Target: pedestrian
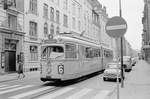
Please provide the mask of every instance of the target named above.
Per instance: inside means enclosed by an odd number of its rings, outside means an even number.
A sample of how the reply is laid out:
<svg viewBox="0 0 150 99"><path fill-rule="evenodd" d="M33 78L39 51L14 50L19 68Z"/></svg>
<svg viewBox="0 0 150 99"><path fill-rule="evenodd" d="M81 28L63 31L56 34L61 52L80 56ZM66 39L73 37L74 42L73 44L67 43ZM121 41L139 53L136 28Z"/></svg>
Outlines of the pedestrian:
<svg viewBox="0 0 150 99"><path fill-rule="evenodd" d="M23 72L23 64L20 60L19 62L18 73L18 77L19 79L21 74L22 74L24 79L25 75Z"/></svg>

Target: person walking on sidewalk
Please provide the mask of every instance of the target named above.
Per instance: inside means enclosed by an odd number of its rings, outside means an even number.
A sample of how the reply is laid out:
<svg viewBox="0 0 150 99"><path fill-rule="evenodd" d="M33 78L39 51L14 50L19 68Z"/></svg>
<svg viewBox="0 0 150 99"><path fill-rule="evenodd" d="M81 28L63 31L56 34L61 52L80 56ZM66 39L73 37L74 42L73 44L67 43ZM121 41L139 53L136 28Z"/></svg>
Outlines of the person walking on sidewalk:
<svg viewBox="0 0 150 99"><path fill-rule="evenodd" d="M25 75L23 72L23 64L20 60L19 62L18 73L18 77L19 79L21 74L22 74L24 79Z"/></svg>

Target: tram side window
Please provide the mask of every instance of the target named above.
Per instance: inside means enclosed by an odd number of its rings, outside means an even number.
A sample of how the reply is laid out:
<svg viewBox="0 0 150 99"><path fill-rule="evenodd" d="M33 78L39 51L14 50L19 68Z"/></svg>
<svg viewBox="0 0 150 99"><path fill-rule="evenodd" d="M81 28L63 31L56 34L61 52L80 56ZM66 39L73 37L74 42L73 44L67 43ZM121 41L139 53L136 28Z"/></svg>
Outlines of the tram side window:
<svg viewBox="0 0 150 99"><path fill-rule="evenodd" d="M86 53L86 58L92 58L92 51L90 47L86 47L85 51Z"/></svg>
<svg viewBox="0 0 150 99"><path fill-rule="evenodd" d="M104 56L107 57L111 57L111 52L109 51L104 50Z"/></svg>
<svg viewBox="0 0 150 99"><path fill-rule="evenodd" d="M102 50L98 49L99 57L101 57L101 51Z"/></svg>
<svg viewBox="0 0 150 99"><path fill-rule="evenodd" d="M77 58L77 50L76 52L77 48L76 50L76 45L71 43L68 43L65 45L66 49L65 57L68 58Z"/></svg>

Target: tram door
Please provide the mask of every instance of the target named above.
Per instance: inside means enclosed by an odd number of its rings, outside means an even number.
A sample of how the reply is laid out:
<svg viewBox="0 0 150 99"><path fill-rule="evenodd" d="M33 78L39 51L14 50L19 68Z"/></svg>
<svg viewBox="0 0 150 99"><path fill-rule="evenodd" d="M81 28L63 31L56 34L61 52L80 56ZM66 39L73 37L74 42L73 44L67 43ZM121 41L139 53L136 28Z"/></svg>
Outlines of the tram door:
<svg viewBox="0 0 150 99"><path fill-rule="evenodd" d="M6 51L5 54L5 72L12 72L16 71L16 52L14 51Z"/></svg>

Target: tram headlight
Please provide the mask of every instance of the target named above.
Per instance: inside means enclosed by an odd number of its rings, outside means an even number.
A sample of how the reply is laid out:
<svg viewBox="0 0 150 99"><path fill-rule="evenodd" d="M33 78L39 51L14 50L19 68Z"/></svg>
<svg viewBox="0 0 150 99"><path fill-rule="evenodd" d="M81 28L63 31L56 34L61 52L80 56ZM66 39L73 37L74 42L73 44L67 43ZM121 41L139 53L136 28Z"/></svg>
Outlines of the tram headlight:
<svg viewBox="0 0 150 99"><path fill-rule="evenodd" d="M58 73L60 74L64 74L64 65L60 64L59 66L58 64Z"/></svg>

